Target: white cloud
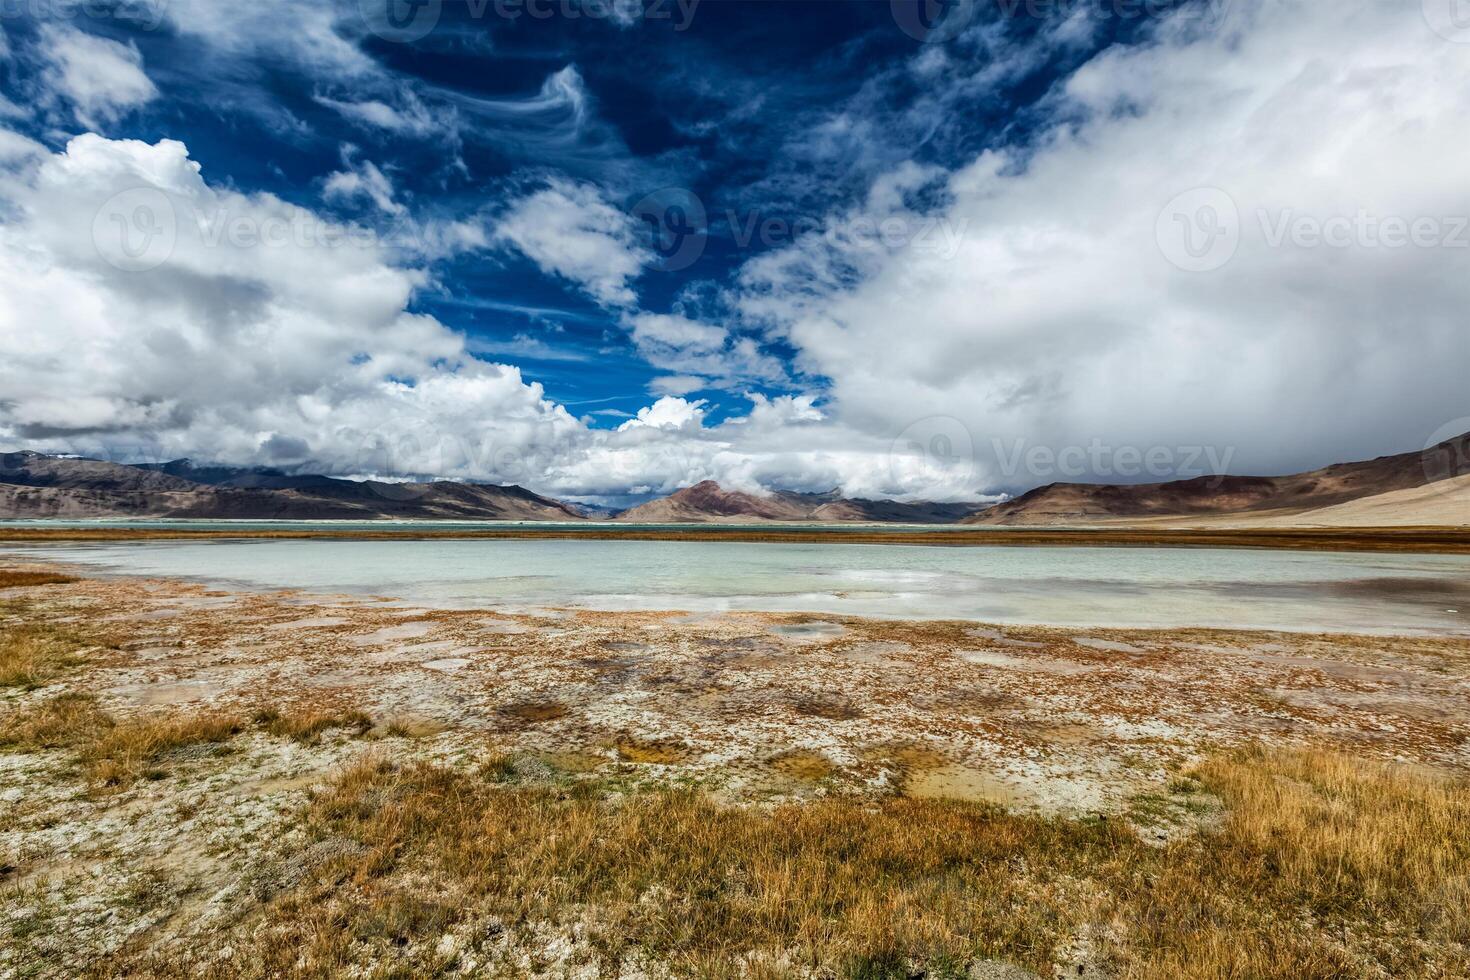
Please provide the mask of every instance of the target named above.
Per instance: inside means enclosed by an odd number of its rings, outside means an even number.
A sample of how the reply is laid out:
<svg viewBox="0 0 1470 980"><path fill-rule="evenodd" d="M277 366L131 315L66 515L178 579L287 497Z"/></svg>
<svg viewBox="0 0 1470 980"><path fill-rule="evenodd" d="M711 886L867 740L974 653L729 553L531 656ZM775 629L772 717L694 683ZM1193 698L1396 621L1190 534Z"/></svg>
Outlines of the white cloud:
<svg viewBox="0 0 1470 980"><path fill-rule="evenodd" d="M314 0L276 0L268 4L246 3L221 3L216 0L166 0L164 14L179 32L203 40L218 52L245 59L262 54L287 58L325 77L375 72L374 62L362 52L355 41L367 34L368 24L362 13L367 5L325 3Z"/></svg>
<svg viewBox="0 0 1470 980"><path fill-rule="evenodd" d="M545 491L579 495L671 490L700 479L879 496L936 491L925 447L953 421L982 459L972 481L940 484L944 496L1040 481L1002 465L994 444L1234 447L1237 470L1287 469L1414 446L1446 420L1470 415L1461 375L1470 358L1466 248L1271 245L1271 228L1284 217L1436 219L1447 235L1470 208L1460 161L1470 149L1470 68L1464 53L1388 0L1322 6L1261 0L1234 4L1221 33L1166 23L1145 43L1106 49L1043 101L1029 145L986 153L950 174L890 161L888 150L856 163L879 175L864 206L836 219L830 233L749 262L742 271L733 326L639 311L634 287L648 262L630 219L590 185L558 178L511 205L489 234L476 221L417 221L380 169L348 165L324 193L358 197L423 232L425 247L398 255L370 241L239 244L220 228L333 223L269 195L208 185L182 145L78 137L60 154L0 130L0 296L0 441L37 448L122 449L260 463L288 449L333 472L400 472L525 482ZM662 396L614 431L588 429L511 366L485 362L442 322L406 312L434 257L486 245L512 247L614 311L660 376L649 388ZM303 3L300 23L181 0L169 12L183 31L245 56L285 50L328 73L374 70L333 16ZM494 137L520 135L530 156L604 160L613 137L594 125L581 76L566 68L529 100L459 97L458 110ZM1196 186L1227 190L1243 219L1237 254L1217 271L1190 274L1169 264L1155 237L1161 208ZM97 80L95 58L70 82L61 56L44 79L82 115L109 120L152 92L134 49L98 40L129 82L116 89ZM111 213L104 202L138 188L162 192L179 220L172 254L144 271L124 272L130 261L93 235L142 234L137 208ZM917 54L911 69L926 79L925 120L998 74L1017 78L1036 53L1016 50L969 75L958 44ZM745 416L688 396L759 380L788 386L791 375L749 333L755 323L797 351L796 375L829 378L826 390L752 400ZM416 136L427 123L401 92L363 87L360 102L325 103L363 124ZM828 162L877 139L859 108L813 132L804 158ZM919 186L947 192L937 213L909 211ZM888 243L862 230L894 218L905 233ZM495 353L535 357L535 337L519 337Z"/></svg>
<svg viewBox="0 0 1470 980"><path fill-rule="evenodd" d="M726 387L739 382L782 382L787 375L778 360L762 352L753 338L733 336L725 328L674 315L640 313L629 318L632 339L639 353L654 367L673 374L654 380L655 390L682 395L703 387Z"/></svg>
<svg viewBox="0 0 1470 980"><path fill-rule="evenodd" d="M25 136L6 129L0 129L0 165L11 164L29 157L33 157L45 153L46 149L43 145Z"/></svg>
<svg viewBox="0 0 1470 980"><path fill-rule="evenodd" d="M993 458L992 439L1050 446L1177 447L1205 445L1234 450L1237 470L1276 471L1418 447L1441 423L1470 414L1462 374L1470 358L1470 281L1466 247L1272 247L1268 230L1284 217L1426 219L1447 233L1470 212L1470 194L1458 161L1470 150L1470 60L1398 3L1380 0L1328 5L1261 0L1230 5L1224 27L1212 33L1185 12L1162 23L1153 42L1109 48L1070 78L1049 104L1059 123L1025 148L986 153L947 179L950 204L936 215L961 234L953 255L920 248L864 249L815 237L746 265L741 309L798 347L800 367L831 379L828 412L840 423L890 439L927 416L949 416L971 433L990 486L1038 483L1037 474L1008 471ZM1187 272L1170 264L1155 235L1160 213L1175 195L1202 186L1226 190L1241 213L1241 241L1233 260L1215 272ZM872 214L920 223L891 197Z"/></svg>
<svg viewBox="0 0 1470 980"><path fill-rule="evenodd" d="M885 444L821 425L812 398L754 399L751 413L708 427L706 402L662 397L614 431L589 429L511 366L482 361L469 351L464 337L433 318L405 311L425 272L393 265L391 255L369 239L322 234L305 240L270 233L275 228L333 229L322 217L267 194L248 195L208 184L182 143L109 140L89 133L2 175L0 191L9 213L0 241L0 442L8 446L81 452L135 460L189 456L226 462L300 465L341 475L422 475L523 483L545 492L582 496L668 491L708 477L745 487L763 481L823 490L849 479L855 487L873 486L870 474L885 472ZM242 241L232 228L259 233ZM119 250L125 233L133 253Z"/></svg>
<svg viewBox="0 0 1470 980"><path fill-rule="evenodd" d="M401 105L396 106L377 99L346 101L323 96L316 96L316 102L333 109L345 117L361 124L406 136L422 137L451 130L454 124L452 111L447 111L440 115L430 111L421 100L411 92L405 91L400 96Z"/></svg>
<svg viewBox="0 0 1470 980"><path fill-rule="evenodd" d="M268 462L267 446L304 445L317 463L340 474L391 471L511 479L544 473L560 443L580 438L581 426L512 367L490 364L466 354L462 337L429 317L404 312L421 274L391 266L378 246L349 237L301 242L289 236L240 242L210 233L219 224L259 228L324 226L319 218L269 195L248 195L208 186L180 142L112 141L86 134L7 185L6 195L24 217L6 230L0 253L0 390L5 390L0 429L11 441L40 448L61 443L83 449ZM176 241L156 266L131 272L112 235L130 234L137 249L143 229L174 229ZM9 245L20 242L45 251L44 269ZM106 221L121 200L123 222Z"/></svg>
<svg viewBox="0 0 1470 980"><path fill-rule="evenodd" d="M659 399L652 405L639 410L635 417L620 425L619 432L643 427L668 430L697 429L701 427L704 416L705 400L691 402L679 397L666 396Z"/></svg>
<svg viewBox="0 0 1470 980"><path fill-rule="evenodd" d="M569 280L602 304L613 307L632 305L637 299L629 284L641 273L650 256L637 242L632 217L607 203L595 187L554 178L547 187L516 202L501 219L494 233L501 242L514 246L547 273Z"/></svg>
<svg viewBox="0 0 1470 980"><path fill-rule="evenodd" d="M343 159L347 169L329 174L323 186L323 196L326 200L338 202L366 199L381 211L389 215L398 216L405 214L407 209L395 200L395 190L390 178L371 161L355 159L356 152L354 147L343 147Z"/></svg>
<svg viewBox="0 0 1470 980"><path fill-rule="evenodd" d="M124 112L155 99L159 93L143 70L141 56L135 47L85 33L70 27L47 25L41 29L40 51L46 62L45 80L50 92L59 94L67 99L77 120L89 128L99 128L118 119Z"/></svg>

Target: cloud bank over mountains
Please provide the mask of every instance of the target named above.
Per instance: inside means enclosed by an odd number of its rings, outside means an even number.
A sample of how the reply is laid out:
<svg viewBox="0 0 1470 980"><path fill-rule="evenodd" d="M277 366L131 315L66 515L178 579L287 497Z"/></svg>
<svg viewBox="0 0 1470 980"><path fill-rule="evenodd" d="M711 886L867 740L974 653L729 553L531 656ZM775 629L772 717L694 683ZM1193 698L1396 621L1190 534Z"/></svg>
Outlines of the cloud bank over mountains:
<svg viewBox="0 0 1470 980"><path fill-rule="evenodd" d="M786 135L814 170L855 132L874 152L853 196L830 199L813 224L734 257L722 278L667 272L633 209L638 166L662 179L694 165L677 153L643 161L598 109L596 82L568 65L527 98L439 92L395 75L380 47L317 10L289 33L270 19L171 4L172 44L213 51L232 72L239 111L291 125L248 76L265 59L320 80L305 99L360 130L293 200L214 170L166 118L181 72L130 39L89 33L85 23L39 23L0 46L7 84L0 128L0 442L17 448L306 467L336 474L509 481L566 497L624 499L714 479L733 489L841 490L847 496L970 499L1078 475L1058 459L1116 478L1125 453L1140 479L1192 474L1185 464L1280 472L1427 444L1470 413L1462 376L1470 358L1470 185L1461 166L1470 142L1470 52L1399 3L1359 0L1332 6L1261 0L1228 5L1206 19L1183 4L1057 74L1018 130L949 160L893 156L883 129L942 133L966 101L1101 31L1100 12L1083 6L1016 41L983 17L943 44L914 45L878 77L924 85L896 120L867 87L824 108L822 125ZM651 371L635 411L586 414L509 359L556 346L559 334L486 336L423 304L464 286L465 270L513 268L526 267L528 296L484 297L529 309L544 290L562 290L602 318L602 344L558 361L592 379L623 350ZM565 165L513 170L493 200L439 194L393 155L402 142L457 148L519 135L506 160L534 151ZM468 150L436 179L446 187L479 164ZM603 24L627 37L647 26Z"/></svg>

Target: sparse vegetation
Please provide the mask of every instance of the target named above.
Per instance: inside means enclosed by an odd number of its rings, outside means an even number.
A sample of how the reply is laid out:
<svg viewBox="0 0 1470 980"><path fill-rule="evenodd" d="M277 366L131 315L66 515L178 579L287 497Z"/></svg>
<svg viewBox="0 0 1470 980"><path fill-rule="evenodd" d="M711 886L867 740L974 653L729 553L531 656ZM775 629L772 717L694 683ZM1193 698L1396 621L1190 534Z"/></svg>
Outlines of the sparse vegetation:
<svg viewBox="0 0 1470 980"><path fill-rule="evenodd" d="M53 584L65 584L79 581L77 577L60 573L50 572L0 569L0 589L37 586Z"/></svg>
<svg viewBox="0 0 1470 980"><path fill-rule="evenodd" d="M308 614L255 596L228 613L200 593L99 592L92 586L15 592L0 600L0 639L22 630L58 640L83 670L60 667L55 688L0 694L0 751L12 776L0 805L0 972L46 976L345 976L643 974L712 977L961 977L980 959L1018 963L1045 975L1138 979L1470 976L1470 795L1464 781L1367 756L1455 760L1464 716L1448 691L1465 673L1462 640L1232 637L1234 645L1291 641L1308 657L1383 670L1310 682L1352 692L1400 670L1436 713L1352 712L1294 698L1299 743L1363 745L1357 755L1275 748L1227 750L1192 768L1183 762L1211 733L1200 721L1188 746L1125 740L1075 758L1119 761L1139 795L1107 801L1109 817L1063 818L901 795L930 770L972 762L954 750L972 715L934 711L1001 690L976 721L1047 752L1060 727L1027 727L1044 675L997 668L924 689L909 657L888 667L801 655L796 679L722 657L755 631L749 618L720 631L703 622L664 648L650 638L647 671L617 681L633 692L709 691L704 714L679 714L674 699L629 698L629 711L606 712L606 679L583 691L561 671L567 641L526 630L510 654L493 650L475 624L433 619L433 638L480 651L458 681L457 716L404 682L417 660L361 668L362 649L334 634L261 628ZM1071 672L1051 690L1096 715L1180 720L1248 690L1282 690L1267 666L1229 687L1233 655L1201 659L1213 672L1173 664L1174 648L1131 676L1157 685L1130 699L1118 684ZM976 642L967 623L848 623L845 643L892 639L938 659ZM1208 701L1174 701L1172 716L1145 703L1177 678L1205 678ZM722 720L756 703L772 712L742 745ZM576 626L597 639L656 621L587 615ZM1067 644L1045 663L1077 664L1070 633L1033 631L1026 642ZM400 625L398 615L313 608L312 621L357 615L374 628ZM378 723L354 707L360 678L392 681L369 694ZM1169 643L1223 643L1219 634L1171 631ZM1259 719L1258 700L1234 700L1236 717ZM170 616L126 618L167 599ZM320 681L349 664L352 684ZM1165 635L1123 638L1151 650ZM106 630L128 642L108 651ZM203 697L226 706L200 712Z"/></svg>
<svg viewBox="0 0 1470 980"><path fill-rule="evenodd" d="M145 715L119 721L100 707L93 696L66 692L13 714L0 723L0 748L30 752L55 749L73 749L93 785L115 788L126 787L139 779L163 774L158 765L172 752L198 745L219 745L247 729L251 722L271 735L305 743L316 740L326 729L345 728L360 736L374 726L371 718L359 710L337 712L314 707L285 712L275 709L258 710L248 721L233 713L203 712L178 717Z"/></svg>
<svg viewBox="0 0 1470 980"><path fill-rule="evenodd" d="M1202 791L1218 795L1227 807L1222 822L1160 849L1143 844L1124 822L1017 815L986 805L894 798L878 802L841 798L765 809L720 805L697 793L663 790L622 795L594 780L529 784L517 778L513 759L497 754L471 772L421 763L399 766L378 755L350 767L311 803L304 820L320 860L240 925L257 938L258 961L230 964L231 975L337 976L369 969L410 976L451 969L463 951L507 937L577 936L584 966L607 969L638 960L665 963L675 975L956 976L978 958L1008 959L1048 973L1058 961L1127 978L1451 976L1470 970L1470 916L1464 872L1470 859L1470 789L1436 775L1322 752L1250 752L1209 761L1197 774ZM122 964L168 974L192 972L197 965L125 957Z"/></svg>
<svg viewBox="0 0 1470 980"><path fill-rule="evenodd" d="M76 693L65 693L9 714L0 723L0 747L12 750L29 752L73 747L95 738L114 724L113 719L98 706L95 697Z"/></svg>
<svg viewBox="0 0 1470 980"><path fill-rule="evenodd" d="M1327 751L1268 751L1257 748L1205 763L1197 778L1227 803L1219 828L1172 846L1157 873L1145 876L1138 868L1118 888L1131 925L1128 946L1136 948L1137 975L1178 977L1353 976L1461 976L1470 971L1470 785L1403 765L1386 765Z"/></svg>
<svg viewBox="0 0 1470 980"><path fill-rule="evenodd" d="M0 687L17 688L28 690L40 687L57 677L76 662L76 652L81 646L74 638L49 629L30 627L13 627L0 634Z"/></svg>
<svg viewBox="0 0 1470 980"><path fill-rule="evenodd" d="M194 745L222 743L244 729L243 723L237 717L206 714L198 714L178 718L142 717L106 726L80 753L90 779L96 784L109 787L127 786L139 778L155 775L157 765L169 753Z"/></svg>
<svg viewBox="0 0 1470 980"><path fill-rule="evenodd" d="M353 729L357 735L364 734L373 727L373 721L367 714L359 710L340 711L316 706L307 706L284 713L278 708L266 708L256 711L251 720L273 735L289 738L300 743L314 742L325 730L339 728Z"/></svg>

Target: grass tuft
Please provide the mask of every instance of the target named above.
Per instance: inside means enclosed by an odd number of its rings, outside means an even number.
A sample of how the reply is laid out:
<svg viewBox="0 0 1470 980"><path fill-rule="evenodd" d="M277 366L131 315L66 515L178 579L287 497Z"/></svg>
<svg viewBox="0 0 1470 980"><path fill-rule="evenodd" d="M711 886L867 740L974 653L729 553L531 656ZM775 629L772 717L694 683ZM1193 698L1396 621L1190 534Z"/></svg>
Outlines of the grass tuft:
<svg viewBox="0 0 1470 980"><path fill-rule="evenodd" d="M162 775L155 767L171 752L194 745L223 743L244 729L244 723L238 717L200 714L180 718L142 717L112 724L101 731L99 736L84 746L80 754L90 780L99 785L109 787L125 787L140 778Z"/></svg>
<svg viewBox="0 0 1470 980"><path fill-rule="evenodd" d="M0 747L23 751L73 749L92 784L110 788L125 788L140 779L157 779L166 774L159 766L172 753L198 745L221 745L254 723L271 734L304 743L316 740L322 732L334 728L349 728L361 735L373 726L370 717L359 711L333 712L317 709L285 713L275 709L258 710L248 721L232 713L202 712L181 717L150 715L118 720L102 709L91 695L65 693L11 715L0 723Z"/></svg>
<svg viewBox="0 0 1470 980"><path fill-rule="evenodd" d="M30 690L46 685L79 662L78 652L95 642L69 629L42 625L8 626L0 636L0 686Z"/></svg>
<svg viewBox="0 0 1470 980"><path fill-rule="evenodd" d="M98 706L96 699L87 694L65 693L8 715L0 724L0 747L26 752L74 747L92 740L113 727L114 720Z"/></svg>
<svg viewBox="0 0 1470 980"><path fill-rule="evenodd" d="M305 744L317 741L322 733L331 729L341 728L350 729L359 735L364 734L372 728L374 724L370 716L359 710L340 711L318 707L302 708L286 713L274 707L258 709L251 720L270 734Z"/></svg>
<svg viewBox="0 0 1470 980"><path fill-rule="evenodd" d="M79 581L78 577L52 572L22 571L0 569L0 589L38 586L52 584L65 584Z"/></svg>

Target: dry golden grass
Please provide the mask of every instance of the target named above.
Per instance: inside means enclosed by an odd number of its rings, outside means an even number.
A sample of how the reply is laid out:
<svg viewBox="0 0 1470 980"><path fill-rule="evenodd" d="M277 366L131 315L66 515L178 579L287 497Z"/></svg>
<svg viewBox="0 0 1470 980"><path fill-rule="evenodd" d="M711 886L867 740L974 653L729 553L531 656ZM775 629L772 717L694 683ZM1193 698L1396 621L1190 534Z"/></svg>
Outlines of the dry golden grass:
<svg viewBox="0 0 1470 980"><path fill-rule="evenodd" d="M1406 766L1391 766L1324 751L1270 752L1256 749L1206 763L1197 775L1227 802L1226 816L1218 830L1172 847L1157 874L1147 877L1137 872L1118 888L1130 912L1132 946L1148 952L1135 956L1132 975L1193 977L1368 976L1377 968L1392 976L1470 976L1470 786ZM1426 968L1433 959L1443 963L1437 973Z"/></svg>
<svg viewBox="0 0 1470 980"><path fill-rule="evenodd" d="M48 622L46 603L36 601L35 593L20 593L0 601L0 688L18 688L29 690L46 685L81 662L80 651L94 647L115 647L120 639L105 623ZM0 589L10 585L35 585L76 580L66 576L28 572L0 571Z"/></svg>
<svg viewBox="0 0 1470 980"><path fill-rule="evenodd" d="M52 584L65 584L79 581L78 577L57 573L0 569L0 589L37 586Z"/></svg>
<svg viewBox="0 0 1470 980"><path fill-rule="evenodd" d="M370 758L346 770L311 805L302 822L327 855L238 926L252 936L258 960L213 973L202 964L124 956L108 967L171 975L336 976L363 971L406 976L449 970L455 958L435 941L456 926L471 936L583 925L588 965L614 971L632 955L651 957L677 976L785 976L784 970L849 977L956 976L977 958L1003 958L1049 973L1069 941L1086 932L1094 937L1089 971L1172 980L1468 975L1470 963L1466 870L1470 865L1470 791L1462 781L1320 752L1251 752L1211 761L1197 778L1227 806L1221 822L1164 848L1147 847L1124 822L1015 815L984 805L892 798L880 801L829 799L770 810L725 806L690 791L631 792L595 781L523 785L514 759L494 755L471 772Z"/></svg>
<svg viewBox="0 0 1470 980"><path fill-rule="evenodd" d="M233 712L201 712L180 716L145 715L119 721L100 707L90 695L65 693L8 715L0 724L0 749L30 752L55 749L73 749L90 782L97 787L124 788L140 778L164 775L160 765L172 752L196 745L219 745L249 728L249 722ZM332 712L319 708L306 708L285 712L272 709L258 710L250 721L271 735L305 743L317 740L327 729L346 728L360 735L374 726L371 718L359 711Z"/></svg>
<svg viewBox="0 0 1470 980"><path fill-rule="evenodd" d="M1096 824L1014 818L983 808L902 799L872 810L841 800L788 807L773 813L719 805L697 794L661 790L609 802L594 783L555 787L515 786L513 766L487 764L478 776L422 764L399 769L372 759L346 772L310 809L307 826L321 840L350 842L311 872L310 880L272 903L257 976L291 973L304 955L306 976L340 976L368 949L385 956L468 918L495 916L514 923L567 922L584 906L597 909L594 954L610 964L637 948L667 961L681 974L735 959L745 951L795 948L804 962L833 964L851 973L887 975L914 956L928 963L959 962L978 948L1047 951L1059 940L1055 916L1033 897L1053 886L1021 880L1011 863L1019 854L1067 854L1078 869L1130 845L1126 831ZM427 948L422 960L401 964L405 976L441 967Z"/></svg>
<svg viewBox="0 0 1470 980"><path fill-rule="evenodd" d="M93 696L65 693L25 709L8 713L0 724L0 748L21 751L37 751L72 747L92 739L115 723L97 704Z"/></svg>
<svg viewBox="0 0 1470 980"><path fill-rule="evenodd" d="M7 627L0 635L0 687L17 687L28 690L43 686L76 663L76 652L82 645L76 638L56 630L33 627Z"/></svg>
<svg viewBox="0 0 1470 980"><path fill-rule="evenodd" d="M165 717L145 717L116 722L99 732L98 736L85 745L80 754L89 778L94 784L107 787L124 787L145 776L162 775L157 765L171 752L194 745L223 743L246 727L238 717L197 714L177 718Z"/></svg>

